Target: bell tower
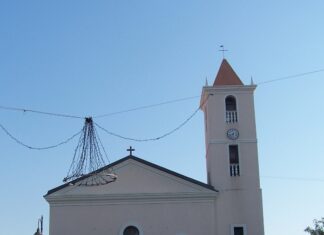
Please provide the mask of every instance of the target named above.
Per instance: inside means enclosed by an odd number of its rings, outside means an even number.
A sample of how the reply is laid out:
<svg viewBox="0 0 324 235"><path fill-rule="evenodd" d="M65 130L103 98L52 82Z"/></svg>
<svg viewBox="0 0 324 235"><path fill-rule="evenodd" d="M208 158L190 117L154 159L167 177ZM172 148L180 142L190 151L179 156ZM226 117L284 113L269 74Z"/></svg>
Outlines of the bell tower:
<svg viewBox="0 0 324 235"><path fill-rule="evenodd" d="M208 184L212 185L220 192L217 201L216 216L217 220L216 225L217 235L264 235L262 203L262 195L260 187L256 130L254 104L254 100L253 95L256 85L244 85L225 58L223 59L213 85L203 87L201 99L201 109L204 111L206 156Z"/></svg>

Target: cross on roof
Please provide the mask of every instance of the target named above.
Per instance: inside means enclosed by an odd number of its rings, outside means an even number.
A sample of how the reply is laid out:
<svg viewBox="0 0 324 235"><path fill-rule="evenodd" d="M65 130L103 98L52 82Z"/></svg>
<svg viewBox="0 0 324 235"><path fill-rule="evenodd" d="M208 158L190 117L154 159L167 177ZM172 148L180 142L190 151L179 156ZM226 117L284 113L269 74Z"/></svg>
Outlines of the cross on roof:
<svg viewBox="0 0 324 235"><path fill-rule="evenodd" d="M133 156L132 153L132 152L136 150L131 147L133 146L130 146L129 149L126 150L129 151L130 155L129 153L129 156Z"/></svg>
<svg viewBox="0 0 324 235"><path fill-rule="evenodd" d="M229 51L225 49L224 46L225 45L220 45L220 48L222 48L218 51L221 51L223 56L223 60L225 57L225 51Z"/></svg>

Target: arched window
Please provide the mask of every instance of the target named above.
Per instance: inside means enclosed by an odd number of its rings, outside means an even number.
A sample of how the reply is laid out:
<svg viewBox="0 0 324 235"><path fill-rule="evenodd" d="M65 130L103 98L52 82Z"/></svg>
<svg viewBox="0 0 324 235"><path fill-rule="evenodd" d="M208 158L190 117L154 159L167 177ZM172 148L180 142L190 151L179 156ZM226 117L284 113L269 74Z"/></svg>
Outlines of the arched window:
<svg viewBox="0 0 324 235"><path fill-rule="evenodd" d="M227 96L225 100L226 113L225 118L226 116L226 122L229 123L233 123L238 122L237 110L237 106L235 97L233 96Z"/></svg>
<svg viewBox="0 0 324 235"><path fill-rule="evenodd" d="M138 228L134 226L129 226L125 228L123 232L123 235L140 235Z"/></svg>
<svg viewBox="0 0 324 235"><path fill-rule="evenodd" d="M229 97L226 97L225 101L226 107L226 111L236 111L236 101L235 97L231 96L227 96Z"/></svg>

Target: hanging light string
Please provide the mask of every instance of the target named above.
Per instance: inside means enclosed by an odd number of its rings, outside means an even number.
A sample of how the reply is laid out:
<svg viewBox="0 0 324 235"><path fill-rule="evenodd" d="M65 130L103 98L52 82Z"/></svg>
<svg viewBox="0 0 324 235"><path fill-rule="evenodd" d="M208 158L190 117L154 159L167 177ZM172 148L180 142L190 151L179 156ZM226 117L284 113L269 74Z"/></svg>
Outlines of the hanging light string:
<svg viewBox="0 0 324 235"><path fill-rule="evenodd" d="M158 137L145 139L139 139L127 137L118 134L110 131L96 123L94 123L97 127L104 131L108 134L116 137L128 140L137 141L153 141L158 140L167 136L173 133L179 129L187 123L199 111L199 107L194 113L176 128L165 134ZM95 116L95 118L101 118L110 116L139 110L146 109L159 106L193 99L200 97L201 96L189 96L191 97L186 97L159 103L149 105L141 106L129 109L116 112L113 112ZM4 106L0 105L0 109L4 110L24 112L25 113L32 113L59 117L66 118L81 119L85 119L85 117L67 114L49 112L29 109ZM26 144L21 141L17 138L12 135L4 126L0 124L0 128L12 139L19 144L26 147L30 149L43 150L57 147L67 143L79 134L81 133L81 131L77 133L71 137L55 145L44 147L34 147ZM302 73L292 75L270 80L265 81L257 83L257 85L262 85L294 78L307 76L308 75L317 73L324 72L324 68L320 69Z"/></svg>
<svg viewBox="0 0 324 235"><path fill-rule="evenodd" d="M193 96L192 96L180 98L159 103L141 106L136 107L124 110L108 113L94 116L92 117L96 119L99 118L107 117L119 114L121 114L134 111L156 107L163 105L179 102L186 101L191 99L195 99L201 97L199 95ZM83 119L87 117L83 116L79 116L67 114L49 112L29 109L4 106L0 105L0 109L5 110L13 111L17 111L27 113L29 112L38 114L54 116L59 117L70 118L79 119ZM324 72L324 68L323 68L315 70L301 73L285 76L274 79L271 79L257 83L255 84L258 85L262 85L281 81L295 78L300 77L304 77L308 75Z"/></svg>
<svg viewBox="0 0 324 235"><path fill-rule="evenodd" d="M128 137L124 136L121 135L110 131L96 123L94 123L98 128L102 130L106 133L112 136L117 137L121 139L133 141L137 142L141 142L156 141L164 138L174 133L180 129L184 126L195 116L202 106L204 106L204 105L212 94L209 94L206 98L201 104L188 118L175 128L168 132L160 136L152 138L141 139Z"/></svg>
<svg viewBox="0 0 324 235"><path fill-rule="evenodd" d="M0 127L6 134L8 136L18 144L25 147L29 149L36 150L45 150L55 148L60 146L69 142L77 136L82 132L82 130L76 133L70 137L65 140L58 143L57 144L44 147L36 147L28 145L23 142L14 136L1 124L0 123Z"/></svg>
<svg viewBox="0 0 324 235"><path fill-rule="evenodd" d="M126 137L116 133L112 132L98 124L94 122L93 121L94 125L108 134L122 139L134 141L139 142L156 141L166 137L172 134L180 129L188 123L197 113L202 105L204 105L207 101L210 95L209 95L195 111L184 121L178 126L170 131L160 136L152 138L143 139ZM27 144L20 140L9 132L4 126L0 124L0 128L12 139L17 143L29 149L36 150L44 150L53 148L58 147L69 142L77 136L80 135L80 139L81 137L81 133L85 132L84 128L69 138L57 144L49 146L43 147L37 147L31 146ZM103 151L103 152L108 160L107 154L100 139L99 138L99 142L102 147ZM93 134L95 139L98 135L95 129L92 133ZM88 117L83 119L88 120ZM78 118L80 117L76 117L74 118ZM80 145L80 141L79 139L79 143ZM57 114L53 114L56 115L57 117ZM77 149L79 146L78 144ZM69 114L68 117L70 117ZM91 120L92 122L92 117Z"/></svg>
<svg viewBox="0 0 324 235"><path fill-rule="evenodd" d="M74 153L73 159L66 177L63 180L63 182L70 182L75 185L80 186L93 186L104 185L115 181L117 177L110 169L108 172L102 171L97 171L106 165L107 161L110 162L103 145L96 131L91 117L85 118L84 126Z"/></svg>

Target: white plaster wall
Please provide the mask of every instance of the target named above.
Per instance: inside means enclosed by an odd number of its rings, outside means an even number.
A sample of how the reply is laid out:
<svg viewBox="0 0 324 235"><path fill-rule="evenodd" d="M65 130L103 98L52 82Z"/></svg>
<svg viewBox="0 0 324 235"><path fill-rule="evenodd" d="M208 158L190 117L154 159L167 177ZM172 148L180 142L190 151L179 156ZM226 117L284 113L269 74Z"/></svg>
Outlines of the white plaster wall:
<svg viewBox="0 0 324 235"><path fill-rule="evenodd" d="M245 87L229 88L223 88L205 87L203 91L203 96L205 100L208 94L212 94L203 108L204 111L207 110L207 122L208 129L207 138L209 140L221 140L226 139L226 130L231 127L234 127L240 129L240 138L245 139L256 139L256 130L255 117L253 95L254 86L243 86ZM239 122L232 124L227 124L225 121L225 98L229 95L233 95L235 98L236 96L238 116Z"/></svg>
<svg viewBox="0 0 324 235"><path fill-rule="evenodd" d="M130 159L114 167L114 171L118 177L116 181L112 183L98 187L90 187L68 186L65 188L51 194L49 198L58 196L77 195L84 195L129 194L157 194L173 192L174 193L178 192L181 193L190 193L204 191L211 191L196 184L195 184L171 175L165 172L160 171L131 159Z"/></svg>
<svg viewBox="0 0 324 235"><path fill-rule="evenodd" d="M222 87L204 87L202 98L212 94L202 109L207 113L207 118L206 147L206 153L207 169L209 177L209 183L219 190L216 207L216 221L217 235L231 235L230 231L231 225L236 224L246 225L247 235L264 235L263 224L262 197L260 186L256 130L253 92L256 86L224 86ZM239 148L239 154L240 176L234 177L230 177L228 145L237 144ZM225 116L225 98L229 95L236 97L238 117L238 123L226 123ZM237 140L229 140L226 135L227 129L234 128L238 129L240 134Z"/></svg>
<svg viewBox="0 0 324 235"><path fill-rule="evenodd" d="M119 235L122 229L127 225L134 225L139 227L142 231L141 235L174 235L178 234L187 235L210 235L215 234L215 201L207 200L191 200L183 201L161 201L134 203L124 202L108 204L89 205L85 204L74 205L62 204L58 204L50 206L50 235Z"/></svg>
<svg viewBox="0 0 324 235"><path fill-rule="evenodd" d="M207 170L209 174L209 183L219 190L233 188L260 188L259 177L259 172L257 146L256 130L253 95L254 86L228 86L223 88L205 87L203 91L204 96L212 94L203 108L205 113L207 109L207 119L206 148L206 152ZM230 177L229 170L229 163L228 146L231 144L237 144L239 147L239 157L241 176L237 178ZM225 122L225 98L229 95L236 97L238 117L238 122L231 124ZM235 128L239 130L239 139L232 141L227 138L226 133L229 128Z"/></svg>
<svg viewBox="0 0 324 235"><path fill-rule="evenodd" d="M246 225L247 235L263 235L264 233L263 215L262 204L262 197L261 190L250 190L244 190L226 191L220 192L217 201L216 212L217 210L217 222L216 226L217 230L217 235L230 235L231 224L237 224Z"/></svg>
<svg viewBox="0 0 324 235"><path fill-rule="evenodd" d="M210 181L213 186L218 190L222 190L242 188L247 189L260 189L259 172L257 149L256 144L252 143L243 143L238 142L239 148L240 175L241 176L235 177L231 177L229 168L230 168L228 153L228 143L209 144L209 152L214 154L210 154L207 158L207 162L208 170L210 173Z"/></svg>

